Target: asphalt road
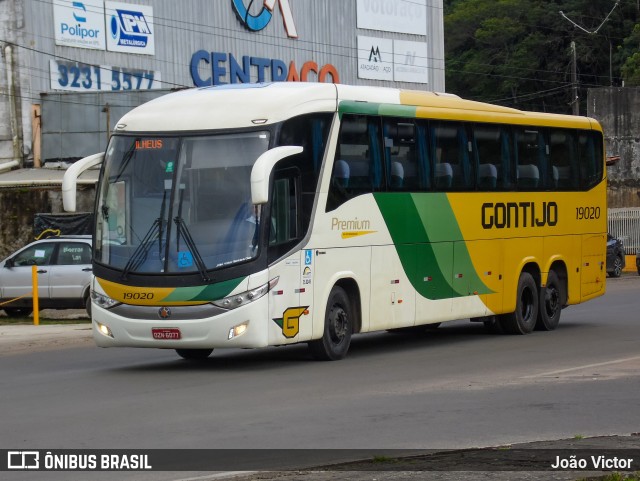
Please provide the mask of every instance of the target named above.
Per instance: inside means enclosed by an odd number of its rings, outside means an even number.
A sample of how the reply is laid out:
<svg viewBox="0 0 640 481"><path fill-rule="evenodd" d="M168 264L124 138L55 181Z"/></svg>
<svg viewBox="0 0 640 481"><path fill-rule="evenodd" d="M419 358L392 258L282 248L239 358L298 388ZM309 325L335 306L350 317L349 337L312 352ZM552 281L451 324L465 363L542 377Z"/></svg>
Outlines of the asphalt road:
<svg viewBox="0 0 640 481"><path fill-rule="evenodd" d="M425 336L380 333L355 336L349 356L341 362L322 363L312 361L304 346L245 351L216 351L207 362L195 364L179 359L172 351L121 349L67 348L0 357L0 449L71 449L232 448L251 449L332 448L434 449L479 447L554 439L640 432L640 353L639 346L640 276L609 280L606 297L564 310L559 328L553 332L536 332L527 336L488 335L481 326L464 321L446 324ZM129 478L104 474L94 479L185 479L185 475L152 473Z"/></svg>

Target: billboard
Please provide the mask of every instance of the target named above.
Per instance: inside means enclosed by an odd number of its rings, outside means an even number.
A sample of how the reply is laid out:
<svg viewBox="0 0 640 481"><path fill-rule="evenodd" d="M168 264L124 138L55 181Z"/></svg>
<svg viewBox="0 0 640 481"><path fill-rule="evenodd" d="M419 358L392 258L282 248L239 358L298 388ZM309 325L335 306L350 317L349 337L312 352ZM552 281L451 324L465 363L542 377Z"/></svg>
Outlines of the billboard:
<svg viewBox="0 0 640 481"><path fill-rule="evenodd" d="M421 42L394 40L393 50L394 80L398 81L420 83L428 83L428 50L426 42Z"/></svg>
<svg viewBox="0 0 640 481"><path fill-rule="evenodd" d="M384 80L393 81L393 40L389 39L376 38L363 36L357 36L358 52L358 77L363 79Z"/></svg>
<svg viewBox="0 0 640 481"><path fill-rule="evenodd" d="M357 28L401 33L419 35L427 35L427 0L357 0Z"/></svg>
<svg viewBox="0 0 640 481"><path fill-rule="evenodd" d="M358 36L358 77L362 79L397 81L428 84L428 50L426 42L405 41L363 36Z"/></svg>
<svg viewBox="0 0 640 481"><path fill-rule="evenodd" d="M149 6L105 1L107 50L111 51L142 54L155 55L155 50L153 16L153 8Z"/></svg>
<svg viewBox="0 0 640 481"><path fill-rule="evenodd" d="M55 44L73 47L104 50L106 45L105 39L104 6L102 0L86 0L82 1L54 0L53 5L55 40Z"/></svg>

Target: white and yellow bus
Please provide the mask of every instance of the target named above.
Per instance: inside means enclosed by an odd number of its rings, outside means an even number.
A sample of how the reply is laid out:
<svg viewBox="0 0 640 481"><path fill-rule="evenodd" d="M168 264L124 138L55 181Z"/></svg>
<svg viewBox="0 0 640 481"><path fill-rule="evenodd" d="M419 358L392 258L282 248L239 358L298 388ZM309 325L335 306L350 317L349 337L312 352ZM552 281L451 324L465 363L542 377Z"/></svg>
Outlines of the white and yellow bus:
<svg viewBox="0 0 640 481"><path fill-rule="evenodd" d="M517 334L556 329L562 309L605 293L606 191L602 129L594 119L528 112L465 100L452 95L381 88L309 83L278 83L193 89L169 94L134 109L118 122L106 152L79 161L68 171L62 188L69 211L75 208L75 179L81 170L102 162L96 201L92 296L93 333L99 347L124 346L175 349L184 359L204 359L216 348L251 348L307 342L315 358L337 361L347 354L352 334L382 330L435 327L441 322L466 318L484 322L490 328Z"/></svg>

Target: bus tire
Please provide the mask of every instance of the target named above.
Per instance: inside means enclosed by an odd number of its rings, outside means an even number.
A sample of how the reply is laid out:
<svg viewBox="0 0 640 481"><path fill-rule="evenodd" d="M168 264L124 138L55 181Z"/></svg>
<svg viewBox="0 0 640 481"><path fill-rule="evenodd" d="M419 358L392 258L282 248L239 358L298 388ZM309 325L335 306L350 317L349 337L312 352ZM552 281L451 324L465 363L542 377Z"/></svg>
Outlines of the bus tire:
<svg viewBox="0 0 640 481"><path fill-rule="evenodd" d="M500 323L506 332L512 334L527 334L532 332L537 322L539 303L537 286L532 275L527 272L522 272L519 279L517 289L516 308L515 312L503 315L500 319Z"/></svg>
<svg viewBox="0 0 640 481"><path fill-rule="evenodd" d="M206 359L210 356L214 349L175 349L177 354L184 359L198 361Z"/></svg>
<svg viewBox="0 0 640 481"><path fill-rule="evenodd" d="M329 296L325 313L324 329L322 338L312 341L308 343L309 348L312 355L316 360L329 361L339 360L345 357L349 349L353 328L353 314L351 304L345 291L340 286L334 286Z"/></svg>
<svg viewBox="0 0 640 481"><path fill-rule="evenodd" d="M558 326L562 309L565 302L565 298L563 286L555 271L551 270L548 274L546 286L540 289L539 298L539 307L537 320L535 328L542 331L552 331Z"/></svg>

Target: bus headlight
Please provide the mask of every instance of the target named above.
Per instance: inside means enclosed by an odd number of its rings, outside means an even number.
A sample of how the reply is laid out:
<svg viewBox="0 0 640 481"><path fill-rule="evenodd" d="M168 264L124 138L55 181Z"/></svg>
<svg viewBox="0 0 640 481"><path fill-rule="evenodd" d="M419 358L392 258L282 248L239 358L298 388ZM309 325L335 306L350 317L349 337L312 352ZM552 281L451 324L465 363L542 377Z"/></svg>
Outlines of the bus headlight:
<svg viewBox="0 0 640 481"><path fill-rule="evenodd" d="M93 302L97 305L105 309L109 309L121 303L103 294L99 293L92 289L91 295Z"/></svg>
<svg viewBox="0 0 640 481"><path fill-rule="evenodd" d="M270 291L278 283L279 277L276 277L265 284L255 289L232 295L216 301L212 302L215 306L231 310L255 301L262 297Z"/></svg>
<svg viewBox="0 0 640 481"><path fill-rule="evenodd" d="M114 337L111 330L107 325L96 322L98 330L101 334L107 337L114 338Z"/></svg>
<svg viewBox="0 0 640 481"><path fill-rule="evenodd" d="M240 336L246 332L248 328L249 321L246 321L242 323L231 328L228 335L228 340L230 340L236 337Z"/></svg>

